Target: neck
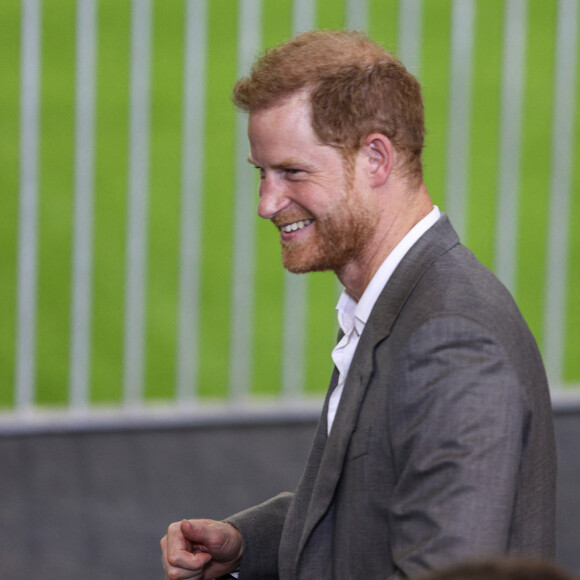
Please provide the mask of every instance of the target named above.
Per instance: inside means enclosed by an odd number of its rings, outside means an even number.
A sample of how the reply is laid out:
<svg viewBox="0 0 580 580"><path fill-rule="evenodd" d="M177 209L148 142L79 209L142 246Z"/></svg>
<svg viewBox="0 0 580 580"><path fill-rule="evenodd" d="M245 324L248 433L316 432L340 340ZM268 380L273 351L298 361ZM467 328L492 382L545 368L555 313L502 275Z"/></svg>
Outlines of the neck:
<svg viewBox="0 0 580 580"><path fill-rule="evenodd" d="M379 221L375 234L365 249L362 256L345 265L346 266L335 274L344 286L346 291L354 300L358 301L373 277L381 265L399 243L417 223L430 213L434 207L425 185L421 184L417 191L408 196L401 197L402 203L394 207L392 203L379 214Z"/></svg>

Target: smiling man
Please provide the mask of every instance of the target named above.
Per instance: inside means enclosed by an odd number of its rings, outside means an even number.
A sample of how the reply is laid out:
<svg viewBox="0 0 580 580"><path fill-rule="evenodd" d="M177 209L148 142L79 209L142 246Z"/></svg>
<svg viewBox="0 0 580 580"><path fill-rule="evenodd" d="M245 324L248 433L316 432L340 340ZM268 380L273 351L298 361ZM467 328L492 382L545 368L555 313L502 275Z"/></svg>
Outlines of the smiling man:
<svg viewBox="0 0 580 580"><path fill-rule="evenodd" d="M333 269L340 277L350 263L358 262L365 263L370 241L377 231L377 216L374 210L376 199L357 199L358 182L346 175L343 156L339 150L323 145L316 136L311 125L308 92L301 91L280 105L251 114L248 131L251 147L251 160L260 169L260 177L258 214L263 218L271 220L280 231L283 263L288 270L298 273ZM377 144L381 144L381 135L376 135ZM367 262L366 268L373 268Z"/></svg>
<svg viewBox="0 0 580 580"><path fill-rule="evenodd" d="M498 280L461 244L447 217L433 206L422 176L421 156L424 134L423 107L419 85L396 58L361 34L332 31L308 32L264 54L234 87L235 105L249 113L250 160L260 172L258 214L278 228L284 266L293 273L332 270L345 288L337 306L341 334L332 354L335 368L304 474L295 493L285 493L223 521L186 520L172 524L161 543L166 577L210 579L231 573L250 579L365 579L404 578L466 558L518 554L550 559L554 550L555 451L547 382L536 344L514 301Z"/></svg>

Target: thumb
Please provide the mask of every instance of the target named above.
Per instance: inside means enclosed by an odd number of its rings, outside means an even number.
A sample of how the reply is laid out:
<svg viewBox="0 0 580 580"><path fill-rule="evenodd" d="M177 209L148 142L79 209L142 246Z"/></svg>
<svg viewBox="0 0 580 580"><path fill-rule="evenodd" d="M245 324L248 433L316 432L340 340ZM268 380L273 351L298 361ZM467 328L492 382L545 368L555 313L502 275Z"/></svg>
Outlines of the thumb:
<svg viewBox="0 0 580 580"><path fill-rule="evenodd" d="M232 560L240 557L242 548L241 536L239 532L235 527L228 523L212 520L182 520L181 525L181 533L185 539L191 543L194 548L194 552L209 552L214 559L219 559L223 561Z"/></svg>
<svg viewBox="0 0 580 580"><path fill-rule="evenodd" d="M193 550L191 550L193 554L196 558L200 566L206 566L212 558L211 554L205 549L207 549L205 539L204 526L188 520L182 520L181 525L181 531L185 539L194 544Z"/></svg>
<svg viewBox="0 0 580 580"><path fill-rule="evenodd" d="M181 532L185 538L194 544L202 545L208 548L215 543L221 543L223 540L224 531L219 523L212 520L182 520L181 525Z"/></svg>
<svg viewBox="0 0 580 580"><path fill-rule="evenodd" d="M206 534L205 530L206 526L202 525L199 525L199 522L192 520L188 520L184 519L181 523L181 530L184 537L190 541L194 543L203 543L206 539Z"/></svg>

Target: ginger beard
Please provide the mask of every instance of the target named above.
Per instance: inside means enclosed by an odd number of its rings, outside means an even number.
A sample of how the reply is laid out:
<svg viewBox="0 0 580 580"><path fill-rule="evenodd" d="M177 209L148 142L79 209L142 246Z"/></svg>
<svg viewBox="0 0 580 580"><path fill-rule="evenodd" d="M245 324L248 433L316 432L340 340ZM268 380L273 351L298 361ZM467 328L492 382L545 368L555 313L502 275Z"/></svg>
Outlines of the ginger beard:
<svg viewBox="0 0 580 580"><path fill-rule="evenodd" d="M356 199L352 185L348 184L334 206L326 215L313 216L307 213L289 210L271 220L278 227L284 224L300 220L315 219L307 228L314 228L313 234L302 239L286 241L281 239L282 251L282 261L285 268L294 273L303 273L329 270L338 273L350 262L361 258L367 244L374 234L377 226L378 215Z"/></svg>

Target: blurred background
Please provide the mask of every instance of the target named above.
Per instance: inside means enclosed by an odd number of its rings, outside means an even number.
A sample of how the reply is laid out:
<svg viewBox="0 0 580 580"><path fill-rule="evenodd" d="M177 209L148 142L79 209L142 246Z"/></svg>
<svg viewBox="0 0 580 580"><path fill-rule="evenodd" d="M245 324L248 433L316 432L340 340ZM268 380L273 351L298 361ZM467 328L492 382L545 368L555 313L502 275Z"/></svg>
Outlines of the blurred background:
<svg viewBox="0 0 580 580"><path fill-rule="evenodd" d="M0 313L0 576L9 578L161 578L157 541L172 520L193 516L222 517L296 484L332 367L330 355L337 329L334 308L340 290L332 274L292 275L282 270L275 228L256 217L256 171L247 162L246 119L231 106L231 87L260 51L310 28L361 29L398 54L423 85L426 110L425 180L436 203L449 214L464 241L511 289L543 352L553 394L560 459L559 561L580 575L580 540L577 536L580 418L580 279L580 153L578 0L1 0L0 13Z"/></svg>

